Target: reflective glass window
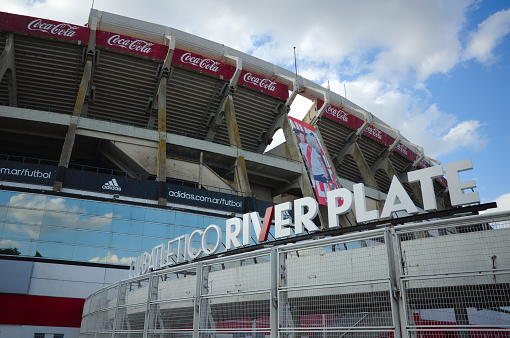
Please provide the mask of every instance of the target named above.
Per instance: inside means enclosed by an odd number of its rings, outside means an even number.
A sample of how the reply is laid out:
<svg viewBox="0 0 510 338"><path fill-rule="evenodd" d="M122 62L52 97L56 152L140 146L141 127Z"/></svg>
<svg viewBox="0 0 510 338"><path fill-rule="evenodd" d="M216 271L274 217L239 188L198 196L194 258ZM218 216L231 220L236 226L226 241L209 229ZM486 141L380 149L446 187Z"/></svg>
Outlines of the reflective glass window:
<svg viewBox="0 0 510 338"><path fill-rule="evenodd" d="M178 226L174 226L174 233L173 238L188 234L190 234L196 229L186 227Z"/></svg>
<svg viewBox="0 0 510 338"><path fill-rule="evenodd" d="M38 225L33 225L14 223L4 223L4 229L2 235L2 239L19 239L34 240L38 240L40 232L41 227Z"/></svg>
<svg viewBox="0 0 510 338"><path fill-rule="evenodd" d="M144 226L147 224L143 222L133 221L122 219L113 219L112 222L111 231L115 233L120 233L138 235L142 235L144 230Z"/></svg>
<svg viewBox="0 0 510 338"><path fill-rule="evenodd" d="M107 232L86 231L78 230L77 229L75 243L77 244L84 245L99 246L108 247L110 244L111 233Z"/></svg>
<svg viewBox="0 0 510 338"><path fill-rule="evenodd" d="M35 241L27 241L11 239L0 239L0 249L17 249L20 254L20 255L29 256L35 256L36 250L36 246L37 242Z"/></svg>
<svg viewBox="0 0 510 338"><path fill-rule="evenodd" d="M119 204L115 204L113 207L113 217L116 218L128 219L132 219L132 215L133 207L131 206Z"/></svg>
<svg viewBox="0 0 510 338"><path fill-rule="evenodd" d="M78 228L81 229L95 230L110 231L112 219L110 218L95 216L80 215L78 218Z"/></svg>
<svg viewBox="0 0 510 338"><path fill-rule="evenodd" d="M84 213L83 209L80 207L81 201L76 199L62 197L48 196L47 198L46 205L45 209L47 210L67 212L78 213Z"/></svg>
<svg viewBox="0 0 510 338"><path fill-rule="evenodd" d="M39 242L37 245L37 250L42 257L50 258L65 259L69 260L72 259L73 249L73 245L56 243L51 243Z"/></svg>
<svg viewBox="0 0 510 338"><path fill-rule="evenodd" d="M170 212L165 210L157 209L151 209L153 208L146 210L145 216L145 220L149 222L155 222L160 223L173 224L175 220L175 217L174 212Z"/></svg>
<svg viewBox="0 0 510 338"><path fill-rule="evenodd" d="M142 253L141 251L127 250L121 250L111 249L109 252L109 257L107 263L115 264L130 265L132 261L137 259L136 258Z"/></svg>
<svg viewBox="0 0 510 338"><path fill-rule="evenodd" d="M39 240L43 241L47 241L67 243L72 244L75 242L76 230L74 229L65 229L61 228L45 226L41 228Z"/></svg>
<svg viewBox="0 0 510 338"><path fill-rule="evenodd" d="M83 212L84 213L90 215L95 215L99 216L110 217L111 219L113 212L113 205L114 204L110 203L91 201L82 200L80 204L80 207Z"/></svg>
<svg viewBox="0 0 510 338"><path fill-rule="evenodd" d="M173 227L165 224L151 223L146 223L144 227L144 236L156 237L163 238L170 238L174 235Z"/></svg>
<svg viewBox="0 0 510 338"><path fill-rule="evenodd" d="M136 236L117 234L112 234L111 241L111 248L122 249L141 250L141 247L142 237Z"/></svg>
<svg viewBox="0 0 510 338"><path fill-rule="evenodd" d="M132 207L132 211L131 216L133 220L135 220L144 221L145 219L146 208L138 207Z"/></svg>
<svg viewBox="0 0 510 338"><path fill-rule="evenodd" d="M76 245L74 248L72 258L74 260L104 263L108 263L108 257L111 256L107 248L102 248L83 246Z"/></svg>
<svg viewBox="0 0 510 338"><path fill-rule="evenodd" d="M13 193L10 199L9 204L10 207L15 207L35 209L41 209L41 210L45 208L46 200L47 196L34 194L22 193Z"/></svg>
<svg viewBox="0 0 510 338"><path fill-rule="evenodd" d="M4 206L0 206L0 222L4 221L7 211L8 208Z"/></svg>
<svg viewBox="0 0 510 338"><path fill-rule="evenodd" d="M49 211L45 211L43 216L42 223L43 226L54 226L70 228L76 228L78 223L78 215L76 214L60 212Z"/></svg>
<svg viewBox="0 0 510 338"><path fill-rule="evenodd" d="M142 245L141 250L151 252L154 247L159 245L162 244L166 247L167 243L170 238L169 239L155 238L144 237L142 241Z"/></svg>
<svg viewBox="0 0 510 338"><path fill-rule="evenodd" d="M0 205L7 206L9 203L12 193L7 191L0 191Z"/></svg>
<svg viewBox="0 0 510 338"><path fill-rule="evenodd" d="M44 211L40 210L26 209L15 207L9 207L6 216L6 221L13 222L18 222L28 224L34 224L41 225Z"/></svg>

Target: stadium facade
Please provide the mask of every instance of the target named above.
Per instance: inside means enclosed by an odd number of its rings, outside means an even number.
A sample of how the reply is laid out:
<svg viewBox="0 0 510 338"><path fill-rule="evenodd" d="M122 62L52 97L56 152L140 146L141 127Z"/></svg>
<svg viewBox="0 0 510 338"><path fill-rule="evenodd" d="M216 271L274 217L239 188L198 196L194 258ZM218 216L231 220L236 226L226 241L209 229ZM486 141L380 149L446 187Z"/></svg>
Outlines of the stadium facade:
<svg viewBox="0 0 510 338"><path fill-rule="evenodd" d="M504 245L509 215L475 216L421 225L377 229L378 224L392 222L397 215L424 214L437 209L436 217L472 213L482 210L474 182L459 182L458 172L472 168L469 160L444 166L449 186L441 164L425 156L422 150L369 112L337 94L287 70L221 44L167 27L92 9L87 27L0 12L0 337L78 337L83 337L246 336L325 336L364 335L377 337L428 332L447 335L460 325L459 334L505 336L508 327L508 248ZM297 94L312 100L311 107L302 122L287 116ZM455 260L442 259L439 254L450 243L456 243ZM266 152L277 130L282 129L286 142ZM471 240L481 258L465 262ZM470 289L470 298L457 296L460 291ZM327 194L342 191L332 203ZM253 225L253 237L247 235Z"/></svg>

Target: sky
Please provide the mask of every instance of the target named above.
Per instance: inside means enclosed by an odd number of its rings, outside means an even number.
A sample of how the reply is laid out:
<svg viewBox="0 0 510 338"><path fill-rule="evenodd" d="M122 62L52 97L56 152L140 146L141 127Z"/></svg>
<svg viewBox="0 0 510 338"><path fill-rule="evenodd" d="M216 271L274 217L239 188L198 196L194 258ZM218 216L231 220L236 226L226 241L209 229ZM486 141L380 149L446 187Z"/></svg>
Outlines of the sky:
<svg viewBox="0 0 510 338"><path fill-rule="evenodd" d="M91 1L45 0L10 0L0 2L0 11L26 15L83 25L87 22L91 5L96 9L164 25L191 33L231 47L294 71L294 47L296 47L299 74L342 95L384 121L412 142L423 147L426 155L444 164L471 157L474 169L461 174L461 180L475 180L482 203L497 201L499 210L510 210L510 67L510 0L431 0L425 1L387 0L273 1L262 0L250 1L197 0L185 2L169 1L97 0ZM299 98L291 106L291 116L302 118L311 105L310 101Z"/></svg>

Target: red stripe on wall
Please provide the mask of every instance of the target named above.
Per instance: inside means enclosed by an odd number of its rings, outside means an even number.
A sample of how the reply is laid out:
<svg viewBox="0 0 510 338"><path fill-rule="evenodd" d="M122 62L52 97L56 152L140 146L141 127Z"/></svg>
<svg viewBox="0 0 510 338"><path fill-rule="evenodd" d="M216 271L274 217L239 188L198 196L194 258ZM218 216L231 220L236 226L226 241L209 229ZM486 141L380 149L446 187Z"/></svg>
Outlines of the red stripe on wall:
<svg viewBox="0 0 510 338"><path fill-rule="evenodd" d="M86 299L27 295L9 294L0 293L0 324L5 325L21 325L42 326L71 327L80 328L82 313L85 300Z"/></svg>

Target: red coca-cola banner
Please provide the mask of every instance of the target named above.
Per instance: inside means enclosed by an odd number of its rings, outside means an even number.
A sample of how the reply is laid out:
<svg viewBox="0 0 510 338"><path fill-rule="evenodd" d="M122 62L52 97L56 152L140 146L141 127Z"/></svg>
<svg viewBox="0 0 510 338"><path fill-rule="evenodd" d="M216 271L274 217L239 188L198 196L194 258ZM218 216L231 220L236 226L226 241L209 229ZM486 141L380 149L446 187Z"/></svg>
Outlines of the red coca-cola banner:
<svg viewBox="0 0 510 338"><path fill-rule="evenodd" d="M96 46L101 46L139 55L161 60L165 60L169 46L155 43L132 37L104 31L97 30L96 35Z"/></svg>
<svg viewBox="0 0 510 338"><path fill-rule="evenodd" d="M266 94L273 96L285 101L289 98L288 86L283 84L263 77L243 69L239 78L238 83L261 91Z"/></svg>
<svg viewBox="0 0 510 338"><path fill-rule="evenodd" d="M50 20L13 14L10 13L0 12L0 29L44 36L72 41L88 43L89 39L89 28Z"/></svg>
<svg viewBox="0 0 510 338"><path fill-rule="evenodd" d="M341 109L337 107L329 104L324 113L324 116L330 119L341 123L355 130L362 126L364 121L353 115L348 113ZM324 101L318 102L318 107L320 102L322 107Z"/></svg>
<svg viewBox="0 0 510 338"><path fill-rule="evenodd" d="M225 79L231 79L235 71L235 67L203 56L198 54L193 53L178 49L175 49L172 61L172 64L176 64L185 67L205 72L206 73L218 76Z"/></svg>
<svg viewBox="0 0 510 338"><path fill-rule="evenodd" d="M365 128L363 134L372 139L379 142L384 144L384 145L388 146L394 143L395 139L386 133L374 126L370 124Z"/></svg>
<svg viewBox="0 0 510 338"><path fill-rule="evenodd" d="M416 161L416 160L418 157L419 156L402 143L399 140L399 142L395 148L394 152L398 153L404 157L408 159L412 162Z"/></svg>
<svg viewBox="0 0 510 338"><path fill-rule="evenodd" d="M418 165L419 168L427 168L432 166L432 164L428 163L424 158ZM446 188L448 186L447 181L444 177L443 175L442 177L434 178L442 185Z"/></svg>

